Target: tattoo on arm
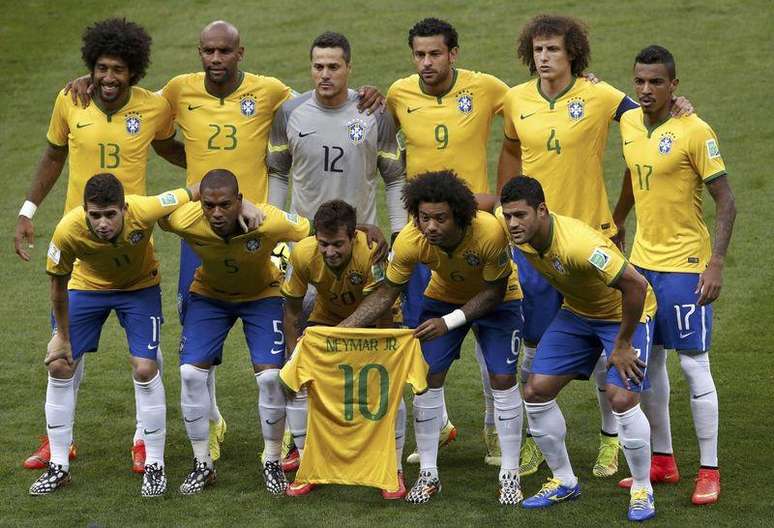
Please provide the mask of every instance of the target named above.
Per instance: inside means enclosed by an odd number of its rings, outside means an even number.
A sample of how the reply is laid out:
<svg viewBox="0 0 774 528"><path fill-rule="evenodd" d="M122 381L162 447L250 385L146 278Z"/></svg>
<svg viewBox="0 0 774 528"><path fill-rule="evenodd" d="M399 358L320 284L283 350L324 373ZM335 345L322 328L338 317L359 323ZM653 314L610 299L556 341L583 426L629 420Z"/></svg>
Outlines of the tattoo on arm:
<svg viewBox="0 0 774 528"><path fill-rule="evenodd" d="M489 284L466 303L461 308L469 322L484 316L502 302L507 288L508 278L506 277L495 282Z"/></svg>
<svg viewBox="0 0 774 528"><path fill-rule="evenodd" d="M377 289L363 300L355 311L346 319L338 325L342 327L364 327L372 324L387 310L391 308L400 293L401 288L384 283Z"/></svg>
<svg viewBox="0 0 774 528"><path fill-rule="evenodd" d="M729 184L727 176L722 176L707 184L708 189L716 204L716 214L715 237L713 246L712 255L717 257L724 258L726 254L731 238L736 215L735 199L733 193Z"/></svg>

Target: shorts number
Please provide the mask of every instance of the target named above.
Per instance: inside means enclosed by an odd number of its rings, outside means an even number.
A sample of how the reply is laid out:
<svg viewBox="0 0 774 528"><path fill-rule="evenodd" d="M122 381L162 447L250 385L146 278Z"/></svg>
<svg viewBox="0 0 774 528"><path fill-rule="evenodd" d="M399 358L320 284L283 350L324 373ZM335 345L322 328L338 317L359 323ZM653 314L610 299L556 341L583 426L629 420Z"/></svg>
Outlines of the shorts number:
<svg viewBox="0 0 774 528"><path fill-rule="evenodd" d="M228 124L220 125L211 123L207 125L214 131L208 140L208 150L234 150L237 145L237 139L236 135L237 129L234 125ZM222 146L216 146L214 142L221 134L228 144Z"/></svg>
<svg viewBox="0 0 774 528"><path fill-rule="evenodd" d="M162 317L158 316L150 316L151 323L152 327L152 337L151 344L159 342L160 336L160 329Z"/></svg>
<svg viewBox="0 0 774 528"><path fill-rule="evenodd" d="M355 301L355 297L353 293L349 291L346 291L339 295L333 292L330 292L329 301L333 303L339 303L345 305L352 305Z"/></svg>
<svg viewBox="0 0 774 528"><path fill-rule="evenodd" d="M127 254L122 254L122 255L114 257L113 256L113 261L116 266L119 267L130 264L130 260Z"/></svg>
<svg viewBox="0 0 774 528"><path fill-rule="evenodd" d="M444 124L440 124L435 127L434 136L435 134L436 148L439 150L445 149L448 145L449 138L448 137L448 128Z"/></svg>
<svg viewBox="0 0 774 528"><path fill-rule="evenodd" d="M638 176L640 190L650 190L649 180L653 172L653 166L649 165L643 165L635 164Z"/></svg>
<svg viewBox="0 0 774 528"><path fill-rule="evenodd" d="M696 305L692 304L685 304L681 305L677 304L674 307L676 313L676 317L678 329L681 332L690 330L690 316L694 313L696 309ZM685 310L685 313L682 311Z"/></svg>
<svg viewBox="0 0 774 528"><path fill-rule="evenodd" d="M120 163L120 145L113 143L99 143L100 159L100 167L103 169L111 169L119 167Z"/></svg>
<svg viewBox="0 0 774 528"><path fill-rule="evenodd" d="M273 344L278 347L284 345L285 341L284 333L282 327L282 321L278 320L272 320L275 337L279 337L273 341Z"/></svg>
<svg viewBox="0 0 774 528"><path fill-rule="evenodd" d="M343 148L335 146L323 146L324 152L324 171L328 172L343 173L342 169L336 166L337 162L343 157L344 153ZM336 157L331 158L331 153Z"/></svg>
<svg viewBox="0 0 774 528"><path fill-rule="evenodd" d="M363 366L358 373L358 406L361 415L368 420L377 421L384 417L388 409L389 386L389 374L383 365L371 363ZM354 418L354 370L350 364L341 364L337 367L342 370L344 375L344 419L351 422ZM370 370L375 370L379 377L379 406L374 414L369 408L368 391L369 387L368 376Z"/></svg>
<svg viewBox="0 0 774 528"><path fill-rule="evenodd" d="M551 128L549 136L547 142L547 149L550 153L550 151L556 151L558 156L561 152L561 146L556 134L556 129Z"/></svg>
<svg viewBox="0 0 774 528"><path fill-rule="evenodd" d="M224 264L226 268L226 272L231 274L239 272L239 268L235 259L224 259Z"/></svg>

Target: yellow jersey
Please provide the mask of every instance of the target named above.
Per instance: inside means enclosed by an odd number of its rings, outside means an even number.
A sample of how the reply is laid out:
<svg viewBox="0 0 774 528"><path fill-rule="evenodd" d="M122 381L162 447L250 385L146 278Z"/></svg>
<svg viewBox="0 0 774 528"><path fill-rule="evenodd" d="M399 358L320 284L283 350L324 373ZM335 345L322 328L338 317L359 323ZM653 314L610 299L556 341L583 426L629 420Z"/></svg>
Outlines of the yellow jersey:
<svg viewBox="0 0 774 528"><path fill-rule="evenodd" d="M168 139L175 134L170 104L159 95L134 85L126 104L116 112L108 113L101 109L97 98L85 108L73 103L70 96L60 92L55 101L47 135L48 142L55 146L68 148L68 161L69 173L65 206L65 213L83 204L83 194L86 182L97 173L111 172L120 180L127 194L146 195L146 171L149 147L152 141Z"/></svg>
<svg viewBox="0 0 774 528"><path fill-rule="evenodd" d="M631 257L633 263L646 269L665 272L703 272L711 257L710 236L702 215L703 185L727 173L715 133L707 124L695 115L678 119L670 118L650 129L644 124L642 109L625 113L621 121L622 148L631 176L636 208L637 227Z"/></svg>
<svg viewBox="0 0 774 528"><path fill-rule="evenodd" d="M467 229L460 244L450 253L429 243L412 220L400 232L393 245L392 255L386 271L386 279L391 285L402 286L408 282L414 267L417 263L423 263L431 269L431 279L424 293L427 297L444 302L462 305L466 303L490 282L495 282L507 277L508 283L504 301L517 300L523 297L515 267L510 257L508 240L497 220L489 213L478 211L471 224Z"/></svg>
<svg viewBox="0 0 774 528"><path fill-rule="evenodd" d="M352 249L352 255L348 263L338 271L328 267L318 249L316 237L312 236L306 238L294 246L290 256L290 263L280 292L286 297L302 299L306 293L309 284L313 285L317 291L314 307L308 319L310 323L335 326L352 314L363 298L379 286L384 281L384 265L380 262L374 262L374 255L377 251L377 243L370 249L364 232L356 231Z"/></svg>
<svg viewBox="0 0 774 528"><path fill-rule="evenodd" d="M266 202L268 195L268 178L266 164L266 156L269 134L275 112L290 95L292 90L275 78L241 72L241 82L234 92L223 98L210 95L205 88L205 72L176 76L160 92L171 104L177 125L183 131L187 166L187 184L191 185L200 181L207 172L213 169L227 169L236 175L241 193L252 203Z"/></svg>
<svg viewBox="0 0 774 528"><path fill-rule="evenodd" d="M407 179L428 171L452 169L466 182L474 193L489 193L489 185L487 173L487 143L493 116L502 111L503 98L509 87L493 75L461 69L453 69L454 80L449 92L440 96L433 96L424 92L419 76L415 74L394 82L388 91L386 99L390 110L398 123L406 152Z"/></svg>
<svg viewBox="0 0 774 528"><path fill-rule="evenodd" d="M304 385L308 386L308 424L304 455L295 478L298 482L362 485L393 491L398 488L395 448L395 420L406 382L411 384L415 393L425 392L428 367L424 360L418 340L413 337L413 330L344 328L315 326L307 328L289 361L280 371L280 379L295 393Z"/></svg>
<svg viewBox="0 0 774 528"><path fill-rule="evenodd" d="M180 189L155 196L126 195L125 199L126 207L122 229L115 239L110 241L101 240L93 233L83 206L78 206L65 214L56 227L47 252L47 273L54 275L71 275L68 288L74 290L136 290L160 284L159 264L155 256L151 236L155 223L161 218L168 215L190 201L190 195L187 189Z"/></svg>
<svg viewBox="0 0 774 528"><path fill-rule="evenodd" d="M200 203L190 203L158 223L163 229L175 233L186 241L203 262L196 270L190 292L206 297L231 302L246 302L268 297L279 296L282 273L271 261L272 252L277 242L298 241L310 234L310 224L307 219L281 210L267 204L258 205L265 215L265 219L258 229L225 240L213 232Z"/></svg>
<svg viewBox="0 0 774 528"><path fill-rule="evenodd" d="M543 187L548 208L558 214L581 220L608 236L616 235L617 230L612 220L604 179L603 158L611 121L620 117L621 112L636 106L624 93L603 82L593 84L582 78L576 78L566 90L552 100L542 94L539 79L526 82L511 88L505 97L504 108L504 130L506 138L521 141L522 173L538 180Z"/></svg>
<svg viewBox="0 0 774 528"><path fill-rule="evenodd" d="M622 316L622 293L613 287L629 263L610 239L580 220L551 213L551 240L547 249L540 254L529 243L517 245L527 259L564 297L563 307L583 317L601 320L620 321ZM652 317L656 311L656 298L649 284L641 321L645 322L647 317Z"/></svg>

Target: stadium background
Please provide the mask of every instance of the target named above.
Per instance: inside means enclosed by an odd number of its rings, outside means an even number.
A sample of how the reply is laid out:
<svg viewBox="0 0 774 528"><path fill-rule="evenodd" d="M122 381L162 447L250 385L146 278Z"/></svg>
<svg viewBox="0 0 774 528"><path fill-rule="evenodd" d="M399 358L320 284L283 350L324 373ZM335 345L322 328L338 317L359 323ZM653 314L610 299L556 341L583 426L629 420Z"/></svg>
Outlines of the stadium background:
<svg viewBox="0 0 774 528"><path fill-rule="evenodd" d="M556 12L580 16L590 27L593 73L633 96L630 77L632 59L643 46L658 42L676 54L681 93L691 99L700 115L716 129L737 199L738 214L716 318L712 363L721 405L720 453L723 491L719 504L699 510L688 501L698 458L686 388L675 357L670 356L674 445L683 480L677 485L656 488L657 520L650 525L769 526L772 392L772 304L771 213L768 204L774 193L769 173L774 135L769 94L774 63L772 6L764 0L731 3L712 1L565 2L457 1L426 3L404 0L385 2L272 2L34 1L19 3L4 0L0 25L0 64L4 82L0 102L0 158L2 166L0 280L5 298L0 306L0 388L0 526L207 526L242 525L291 526L327 524L372 526L550 524L585 526L624 524L626 494L610 480L593 479L590 470L597 450L598 412L591 384L575 383L560 398L568 424L568 448L583 485L583 500L544 512L505 509L496 505L497 469L483 466L482 409L479 375L469 341L447 384L447 404L461 437L439 457L444 492L428 506L386 503L375 489L324 487L301 499L274 500L265 492L257 463L260 438L256 408L257 392L240 331L232 332L218 377L218 399L229 425L216 487L197 497L183 497L173 491L190 468L191 452L180 418L176 353L179 330L174 304L177 270L178 239L157 232L166 319L162 341L167 363L168 436L166 462L171 489L163 500L140 500L138 478L129 472L129 450L134 423L134 405L124 337L114 317L105 325L99 354L90 355L79 397L75 433L80 448L72 486L49 498L28 497L27 488L38 474L21 469L21 461L35 446L35 435L44 431L43 404L46 378L42 362L48 337L48 281L44 273L45 247L63 208L66 172L35 217L37 239L32 263L22 263L14 254L11 241L16 215L41 153L54 97L66 80L84 72L79 52L82 29L93 21L119 14L144 25L153 37L152 64L142 86L156 90L175 74L201 70L196 48L200 28L213 19L223 18L238 25L246 51L243 70L275 76L299 91L309 90L308 46L316 35L328 29L345 33L353 45L352 87L372 83L385 92L393 80L414 73L406 40L408 28L421 17L436 16L449 20L460 33L459 67L489 72L511 85L527 80L527 70L515 60L515 38L525 21L538 12ZM148 173L149 193L180 185L185 174L152 154ZM617 128L614 124L604 162L611 201L617 197L623 165ZM490 181L494 181L501 134L500 118L494 122L489 149ZM522 482L526 494L536 492L548 472L544 469ZM712 227L714 207L707 195L706 218ZM408 482L416 478L417 466L406 466ZM627 475L622 455L620 476Z"/></svg>

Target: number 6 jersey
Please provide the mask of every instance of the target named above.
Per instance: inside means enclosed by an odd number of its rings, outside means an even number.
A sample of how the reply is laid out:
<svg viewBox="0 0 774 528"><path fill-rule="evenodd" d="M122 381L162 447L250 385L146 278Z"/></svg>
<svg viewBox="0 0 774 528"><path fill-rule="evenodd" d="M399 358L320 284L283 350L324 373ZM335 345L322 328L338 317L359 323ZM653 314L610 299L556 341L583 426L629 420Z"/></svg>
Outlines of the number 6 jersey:
<svg viewBox="0 0 774 528"><path fill-rule="evenodd" d="M282 382L295 392L308 383L309 409L305 449L296 480L302 482L374 486L381 489L394 490L398 488L395 448L395 420L405 384L410 383L416 393L427 389L426 379L428 367L423 358L418 340L413 337L413 330L340 328L336 327L309 327L298 344L291 359L280 371Z"/></svg>

